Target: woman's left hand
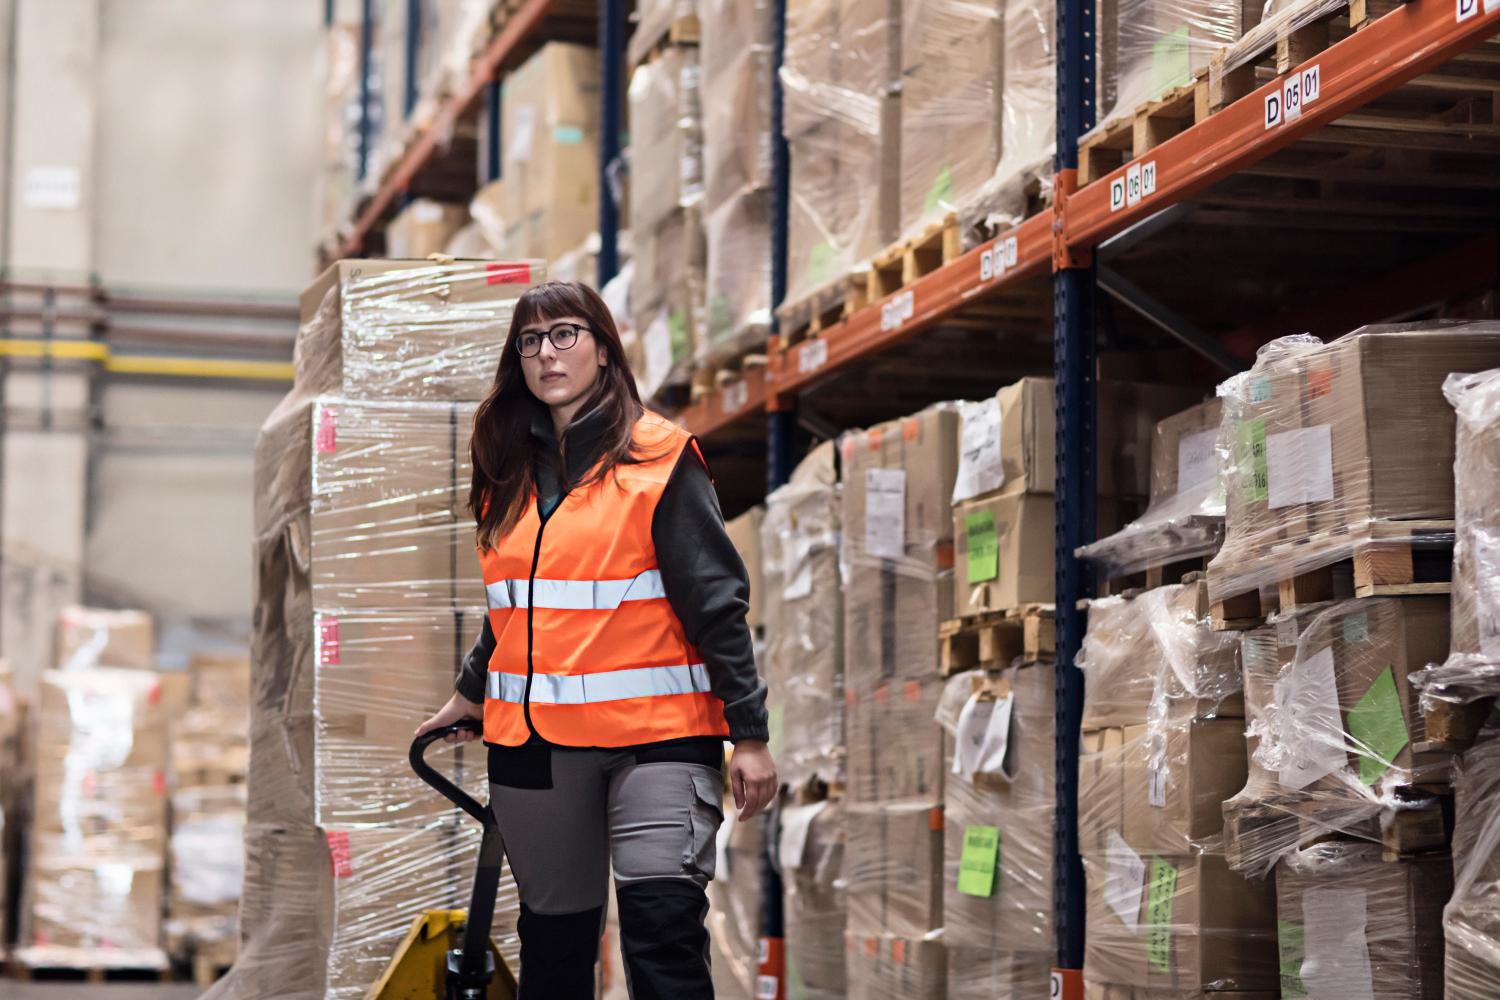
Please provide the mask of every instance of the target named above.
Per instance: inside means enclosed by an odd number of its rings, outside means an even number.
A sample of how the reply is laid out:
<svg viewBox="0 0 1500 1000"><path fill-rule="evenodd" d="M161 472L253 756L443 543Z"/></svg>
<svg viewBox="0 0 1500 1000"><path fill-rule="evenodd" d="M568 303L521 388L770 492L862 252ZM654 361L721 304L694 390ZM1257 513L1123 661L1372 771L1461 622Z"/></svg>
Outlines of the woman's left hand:
<svg viewBox="0 0 1500 1000"><path fill-rule="evenodd" d="M729 767L730 786L738 813L737 819L741 822L748 820L772 803L777 793L779 782L775 765L766 743L759 740L741 740L735 744Z"/></svg>

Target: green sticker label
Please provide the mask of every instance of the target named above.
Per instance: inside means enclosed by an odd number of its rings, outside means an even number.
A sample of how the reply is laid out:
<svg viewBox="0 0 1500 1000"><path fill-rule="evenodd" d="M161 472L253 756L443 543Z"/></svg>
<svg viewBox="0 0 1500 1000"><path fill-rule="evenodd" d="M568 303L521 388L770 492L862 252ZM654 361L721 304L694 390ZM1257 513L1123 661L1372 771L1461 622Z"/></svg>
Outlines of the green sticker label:
<svg viewBox="0 0 1500 1000"><path fill-rule="evenodd" d="M1246 503L1268 502L1268 478L1265 423L1263 419L1255 419L1240 423L1237 428L1236 463L1241 479L1242 497Z"/></svg>
<svg viewBox="0 0 1500 1000"><path fill-rule="evenodd" d="M1178 870L1160 857L1153 856L1151 867L1147 906L1147 922L1149 926L1147 942L1147 957L1151 966L1162 972L1171 972L1172 913L1178 876Z"/></svg>
<svg viewBox="0 0 1500 1000"><path fill-rule="evenodd" d="M784 729L785 713L784 706L777 704L767 705L768 725L768 743L778 753L784 753Z"/></svg>
<svg viewBox="0 0 1500 1000"><path fill-rule="evenodd" d="M1368 618L1366 613L1361 612L1344 617L1342 629L1344 642L1348 644L1363 642L1368 639Z"/></svg>
<svg viewBox="0 0 1500 1000"><path fill-rule="evenodd" d="M1280 968L1281 992L1282 1000L1300 1000L1307 997L1306 990L1302 982L1300 973L1305 954L1304 929L1302 925L1286 921L1278 921L1278 937Z"/></svg>
<svg viewBox="0 0 1500 1000"><path fill-rule="evenodd" d="M569 125L558 125L554 127L553 134L554 141L559 144L576 145L581 144L584 140L584 130L580 127Z"/></svg>
<svg viewBox="0 0 1500 1000"><path fill-rule="evenodd" d="M950 200L952 192L952 179L951 168L945 164L940 171L934 183L925 196L923 214L931 214L941 207Z"/></svg>
<svg viewBox="0 0 1500 1000"><path fill-rule="evenodd" d="M1266 375L1259 375L1251 379L1249 390L1250 403L1255 404L1267 402L1271 399L1272 387L1270 376Z"/></svg>
<svg viewBox="0 0 1500 1000"><path fill-rule="evenodd" d="M1189 27L1184 25L1179 29L1161 37L1154 42L1152 53L1152 83L1157 94L1192 81L1192 71L1190 53Z"/></svg>
<svg viewBox="0 0 1500 1000"><path fill-rule="evenodd" d="M967 543L966 553L967 581L971 585L994 579L998 576L998 541L994 515L992 511L980 511L966 514L965 520Z"/></svg>
<svg viewBox="0 0 1500 1000"><path fill-rule="evenodd" d="M959 893L973 896L988 897L994 893L995 875L998 861L999 833L995 826L965 826L964 836L957 887Z"/></svg>
<svg viewBox="0 0 1500 1000"><path fill-rule="evenodd" d="M1367 785L1372 784L1385 773L1396 756L1410 741L1391 667L1386 667L1348 713L1348 729L1360 755L1360 780Z"/></svg>
<svg viewBox="0 0 1500 1000"><path fill-rule="evenodd" d="M672 356L674 364L684 360L691 354L691 349L686 314L681 311L674 311L668 315L667 320L672 347Z"/></svg>
<svg viewBox="0 0 1500 1000"><path fill-rule="evenodd" d="M809 252L806 270L808 282L815 286L820 284L832 277L835 262L838 256L838 249L834 244L828 241L823 241L813 246Z"/></svg>

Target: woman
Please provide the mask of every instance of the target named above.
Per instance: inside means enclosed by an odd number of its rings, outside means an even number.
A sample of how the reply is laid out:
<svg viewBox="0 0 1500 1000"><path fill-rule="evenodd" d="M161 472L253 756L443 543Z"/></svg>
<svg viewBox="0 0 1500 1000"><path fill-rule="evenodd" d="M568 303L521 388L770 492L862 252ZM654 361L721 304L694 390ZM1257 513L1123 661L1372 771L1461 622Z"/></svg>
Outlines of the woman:
<svg viewBox="0 0 1500 1000"><path fill-rule="evenodd" d="M550 282L527 291L517 303L494 386L476 413L471 449L473 477L470 495L490 611L448 703L418 729L418 734L468 718L483 718L492 800L520 897L522 1000L591 999L612 866L626 975L635 1000L711 998L705 887L714 875L715 834L722 821L723 739L735 742L728 776L741 821L770 804L778 784L767 744L766 686L757 676L746 619L747 574L726 533L706 463L690 434L642 407L609 309L594 291L578 283Z"/></svg>

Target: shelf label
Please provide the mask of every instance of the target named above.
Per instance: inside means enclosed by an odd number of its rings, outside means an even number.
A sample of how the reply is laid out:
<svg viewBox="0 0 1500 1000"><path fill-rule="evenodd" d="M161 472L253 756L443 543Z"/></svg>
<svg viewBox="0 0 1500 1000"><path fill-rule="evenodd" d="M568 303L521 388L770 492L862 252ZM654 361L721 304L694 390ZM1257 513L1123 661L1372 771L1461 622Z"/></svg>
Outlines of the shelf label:
<svg viewBox="0 0 1500 1000"><path fill-rule="evenodd" d="M1110 211L1114 212L1126 206L1126 181L1123 177L1112 180L1110 186Z"/></svg>
<svg viewBox="0 0 1500 1000"><path fill-rule="evenodd" d="M881 306L881 332L889 331L897 329L914 316L914 295L912 290L908 289L898 294Z"/></svg>
<svg viewBox="0 0 1500 1000"><path fill-rule="evenodd" d="M722 411L727 414L736 412L744 407L748 402L748 387L744 380L740 380L725 387L722 394Z"/></svg>
<svg viewBox="0 0 1500 1000"><path fill-rule="evenodd" d="M1320 95L1320 66L1315 64L1298 73L1294 73L1285 79L1280 90L1267 94L1264 100L1264 126L1267 131L1285 122L1293 121L1300 117L1305 107L1315 101Z"/></svg>
<svg viewBox="0 0 1500 1000"><path fill-rule="evenodd" d="M1478 14L1480 9L1480 0L1457 0L1456 15L1456 21L1460 23L1469 19Z"/></svg>
<svg viewBox="0 0 1500 1000"><path fill-rule="evenodd" d="M1110 211L1114 212L1126 207L1133 207L1157 190L1157 172L1155 160L1130 164L1127 168L1125 176L1113 179L1110 185Z"/></svg>
<svg viewBox="0 0 1500 1000"><path fill-rule="evenodd" d="M1010 236L1003 239L997 239L991 246L980 254L980 281L989 281L1003 276L1007 271L1016 266L1018 259L1018 244L1016 236Z"/></svg>
<svg viewBox="0 0 1500 1000"><path fill-rule="evenodd" d="M804 343L798 354L798 372L804 374L814 371L826 364L828 356L828 342L818 337Z"/></svg>

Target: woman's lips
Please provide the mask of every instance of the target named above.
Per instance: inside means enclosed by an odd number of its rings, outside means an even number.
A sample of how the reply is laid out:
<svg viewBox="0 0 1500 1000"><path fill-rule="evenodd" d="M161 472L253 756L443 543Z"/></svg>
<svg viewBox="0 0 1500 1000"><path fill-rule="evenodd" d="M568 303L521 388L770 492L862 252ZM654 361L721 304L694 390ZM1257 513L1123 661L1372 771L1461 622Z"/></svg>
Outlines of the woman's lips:
<svg viewBox="0 0 1500 1000"><path fill-rule="evenodd" d="M564 373L553 372L555 373L546 373L541 376L541 380L544 382L550 382L562 380L566 377Z"/></svg>

